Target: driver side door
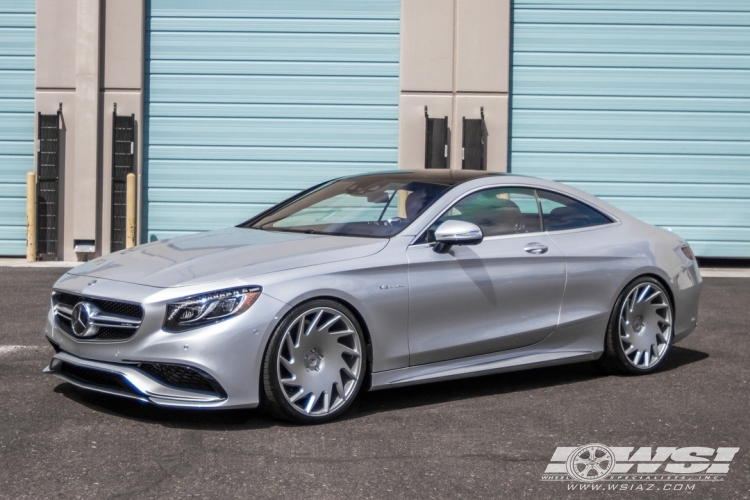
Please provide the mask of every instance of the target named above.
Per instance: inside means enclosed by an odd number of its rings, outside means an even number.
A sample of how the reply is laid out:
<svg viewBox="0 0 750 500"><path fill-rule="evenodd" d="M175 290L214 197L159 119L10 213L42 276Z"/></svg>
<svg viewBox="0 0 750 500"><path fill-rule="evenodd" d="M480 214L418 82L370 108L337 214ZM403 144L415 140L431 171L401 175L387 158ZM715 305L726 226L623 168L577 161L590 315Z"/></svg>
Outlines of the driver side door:
<svg viewBox="0 0 750 500"><path fill-rule="evenodd" d="M534 189L505 187L484 189L465 196L444 213L407 251L409 266L409 314L408 327L410 362L411 366L496 352L530 345L547 337L557 326L566 278L565 256L542 230L538 200ZM434 230L445 220L463 220L477 225L483 230L484 240L477 245L454 246L446 253L434 252Z"/></svg>

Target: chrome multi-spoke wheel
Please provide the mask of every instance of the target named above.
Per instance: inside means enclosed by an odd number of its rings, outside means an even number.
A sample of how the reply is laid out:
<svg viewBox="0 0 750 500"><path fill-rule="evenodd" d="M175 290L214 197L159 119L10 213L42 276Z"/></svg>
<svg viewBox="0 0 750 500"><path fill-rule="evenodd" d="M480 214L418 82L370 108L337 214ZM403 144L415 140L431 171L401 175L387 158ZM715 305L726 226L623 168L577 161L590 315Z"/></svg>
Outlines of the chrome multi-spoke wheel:
<svg viewBox="0 0 750 500"><path fill-rule="evenodd" d="M266 362L267 398L273 407L271 411L291 419L305 422L327 420L343 412L356 395L362 383L366 364L362 334L356 320L346 308L329 301L317 301L292 312L280 326L271 342Z"/></svg>
<svg viewBox="0 0 750 500"><path fill-rule="evenodd" d="M646 282L633 287L621 306L619 328L619 337L620 345L627 360L637 369L648 369L656 365L666 353L670 344L672 328L672 311L666 292L654 283Z"/></svg>
<svg viewBox="0 0 750 500"><path fill-rule="evenodd" d="M611 372L628 373L646 373L651 371L662 362L669 350L673 335L673 309L669 295L662 285L652 278L640 278L626 287L615 305L608 329L604 355L600 363Z"/></svg>

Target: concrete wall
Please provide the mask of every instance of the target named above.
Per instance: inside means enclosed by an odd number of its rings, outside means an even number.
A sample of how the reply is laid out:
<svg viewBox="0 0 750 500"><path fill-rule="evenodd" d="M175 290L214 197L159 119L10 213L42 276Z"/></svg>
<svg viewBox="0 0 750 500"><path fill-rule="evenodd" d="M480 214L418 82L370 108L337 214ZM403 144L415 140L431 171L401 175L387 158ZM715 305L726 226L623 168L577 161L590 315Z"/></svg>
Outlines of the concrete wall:
<svg viewBox="0 0 750 500"><path fill-rule="evenodd" d="M424 107L428 106L429 116L437 118L448 116L451 133L450 168L461 169L462 118L479 118L483 106L488 131L487 154L487 169L493 171L507 171L510 5L510 0L402 0L401 35L401 64L399 124L399 167L406 169L424 168L425 140L425 126Z"/></svg>
<svg viewBox="0 0 750 500"><path fill-rule="evenodd" d="M144 0L37 0L36 75L35 112L54 113L62 102L63 120L61 135L61 201L58 258L66 260L79 260L90 256L76 255L73 249L75 239L96 240L97 254L109 253L111 206L111 164L112 112L115 101L120 115L135 113L140 136L142 105ZM140 169L140 157L135 162Z"/></svg>

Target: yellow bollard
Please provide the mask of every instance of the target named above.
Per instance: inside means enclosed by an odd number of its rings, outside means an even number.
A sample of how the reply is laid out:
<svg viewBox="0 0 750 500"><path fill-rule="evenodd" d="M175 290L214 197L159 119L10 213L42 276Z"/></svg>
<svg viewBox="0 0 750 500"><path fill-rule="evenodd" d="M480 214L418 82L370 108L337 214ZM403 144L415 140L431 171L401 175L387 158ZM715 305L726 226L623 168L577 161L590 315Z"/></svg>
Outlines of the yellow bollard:
<svg viewBox="0 0 750 500"><path fill-rule="evenodd" d="M136 211L136 176L132 173L127 174L126 187L126 240L125 245L127 249L135 246L135 233Z"/></svg>
<svg viewBox="0 0 750 500"><path fill-rule="evenodd" d="M36 177L34 172L28 172L26 177L27 185L27 202L26 206L27 216L27 248L26 257L28 262L35 262L37 259L36 210Z"/></svg>

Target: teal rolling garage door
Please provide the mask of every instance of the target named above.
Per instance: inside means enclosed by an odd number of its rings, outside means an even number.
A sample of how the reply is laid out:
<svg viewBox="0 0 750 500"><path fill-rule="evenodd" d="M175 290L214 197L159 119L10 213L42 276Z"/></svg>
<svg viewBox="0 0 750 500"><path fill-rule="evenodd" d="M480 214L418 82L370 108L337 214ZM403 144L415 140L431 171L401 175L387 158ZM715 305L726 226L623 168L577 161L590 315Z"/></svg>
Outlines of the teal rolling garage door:
<svg viewBox="0 0 750 500"><path fill-rule="evenodd" d="M147 27L145 159L143 237L148 241L236 224L298 191L334 176L397 168L399 35L400 2L396 0L359 1L343 0L228 1L180 0L150 0Z"/></svg>
<svg viewBox="0 0 750 500"><path fill-rule="evenodd" d="M25 190L26 173L34 170L34 106L35 22L35 0L0 1L0 256L26 255L26 230Z"/></svg>
<svg viewBox="0 0 750 500"><path fill-rule="evenodd" d="M597 1L515 0L513 9L511 127L511 171L539 176L566 182L597 195L636 216L687 238L699 256L750 257L750 2L733 0L601 0Z"/></svg>

